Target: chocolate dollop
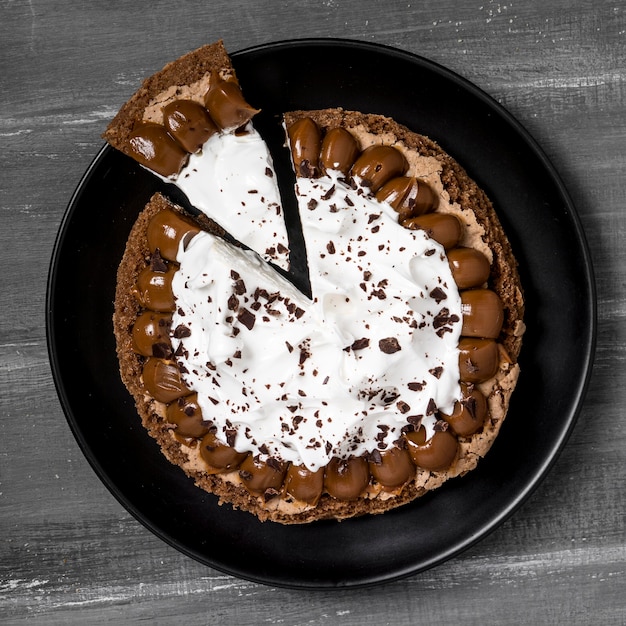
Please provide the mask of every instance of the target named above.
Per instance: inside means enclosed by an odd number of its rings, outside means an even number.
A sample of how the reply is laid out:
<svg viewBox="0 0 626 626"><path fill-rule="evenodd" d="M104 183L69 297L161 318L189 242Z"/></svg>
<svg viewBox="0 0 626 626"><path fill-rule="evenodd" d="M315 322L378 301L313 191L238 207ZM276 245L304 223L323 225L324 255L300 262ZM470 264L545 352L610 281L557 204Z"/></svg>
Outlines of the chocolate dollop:
<svg viewBox="0 0 626 626"><path fill-rule="evenodd" d="M260 111L248 104L244 97L238 84L232 80L224 80L214 71L209 89L205 95L205 104L213 121L222 129L230 129L242 127Z"/></svg>
<svg viewBox="0 0 626 626"><path fill-rule="evenodd" d="M390 146L382 145L373 145L368 147L362 152L353 165L351 169L351 174L360 178L362 183L369 188L375 193L388 181L392 178L403 174L408 170L408 164L403 154L398 150Z"/></svg>
<svg viewBox="0 0 626 626"><path fill-rule="evenodd" d="M218 132L218 128L211 118L206 108L198 103L191 100L174 100L163 109L163 119L165 128L181 145L187 152L194 153L199 151L203 145L214 133Z"/></svg>
<svg viewBox="0 0 626 626"><path fill-rule="evenodd" d="M321 145L321 135L320 130L316 123L310 118L302 118L289 127L288 132L291 148L294 167L298 175L304 177L311 178L317 175L319 160Z"/></svg>
<svg viewBox="0 0 626 626"><path fill-rule="evenodd" d="M186 163L188 159L188 153L167 131L164 127L159 124L149 122L145 122L136 125L129 138L127 151L137 162L165 177L177 175Z"/></svg>
<svg viewBox="0 0 626 626"><path fill-rule="evenodd" d="M320 158L320 162L325 171L334 170L339 171L346 176L357 157L359 150L358 145L356 140L350 132L340 127L329 129L324 137L322 144Z"/></svg>
<svg viewBox="0 0 626 626"><path fill-rule="evenodd" d="M447 250L457 245L462 235L462 226L460 220L455 216L451 214L433 213L428 213L423 215L402 220L401 224L405 227L412 230L422 229L433 239L439 243Z"/></svg>

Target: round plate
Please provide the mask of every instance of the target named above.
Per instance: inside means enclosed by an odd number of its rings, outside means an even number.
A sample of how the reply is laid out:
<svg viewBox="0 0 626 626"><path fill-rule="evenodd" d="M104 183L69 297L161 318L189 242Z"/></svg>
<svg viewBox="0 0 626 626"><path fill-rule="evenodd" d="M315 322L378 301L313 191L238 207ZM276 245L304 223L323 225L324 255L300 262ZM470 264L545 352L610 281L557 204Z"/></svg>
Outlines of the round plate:
<svg viewBox="0 0 626 626"><path fill-rule="evenodd" d="M402 577L444 562L476 542L504 521L527 497L546 474L573 427L589 377L595 338L595 293L590 260L577 215L555 171L529 135L500 105L464 79L425 59L386 47L350 41L324 39L280 42L233 54L233 62L248 100L271 116L292 109L337 107L384 114L433 139L461 163L492 199L518 259L525 293L527 331L520 361L522 372L509 415L494 446L475 471L410 504L381 515L343 521L291 526L260 522L252 515L220 505L165 459L141 425L132 400L120 381L111 322L116 270L132 223L153 192L164 185L128 158L105 146L82 179L61 225L51 265L47 301L48 347L60 400L79 445L101 479L124 506L151 531L187 555L231 575L272 585L302 588L367 585Z"/></svg>

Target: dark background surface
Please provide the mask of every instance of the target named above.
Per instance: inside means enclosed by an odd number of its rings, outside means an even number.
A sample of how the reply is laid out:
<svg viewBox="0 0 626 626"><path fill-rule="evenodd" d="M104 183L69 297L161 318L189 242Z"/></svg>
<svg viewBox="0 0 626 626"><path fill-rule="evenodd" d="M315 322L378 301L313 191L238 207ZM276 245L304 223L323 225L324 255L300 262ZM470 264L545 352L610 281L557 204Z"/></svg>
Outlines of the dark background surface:
<svg viewBox="0 0 626 626"><path fill-rule="evenodd" d="M389 2L337 0L314 2L147 2L94 4L35 0L0 2L0 244L3 254L0 329L0 621L8 623L169 623L179 618L190 624L448 624L454 622L508 624L620 624L626 622L625 435L624 346L625 284L624 221L626 157L626 15L620 3L547 1L543 2ZM452 561L408 578L365 590L291 591L252 583L217 572L179 553L149 532L122 507L95 475L79 448L64 417L52 379L45 338L45 298L47 274L56 235L74 189L103 144L99 136L109 120L143 79L167 62L200 45L222 37L231 52L255 45L300 37L340 37L384 44L426 57L467 78L498 101L533 135L561 175L578 211L594 263L598 293L598 342L595 366L587 397L572 436L545 481L525 504L497 530Z"/></svg>

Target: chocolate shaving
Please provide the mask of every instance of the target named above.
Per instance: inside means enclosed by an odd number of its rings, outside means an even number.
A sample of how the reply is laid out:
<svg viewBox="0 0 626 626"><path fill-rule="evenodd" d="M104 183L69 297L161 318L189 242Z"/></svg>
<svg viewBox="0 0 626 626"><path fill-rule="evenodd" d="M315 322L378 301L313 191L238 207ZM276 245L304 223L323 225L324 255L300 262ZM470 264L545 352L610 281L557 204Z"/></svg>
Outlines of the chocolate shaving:
<svg viewBox="0 0 626 626"><path fill-rule="evenodd" d="M382 465L382 456L379 450L374 449L373 451L368 454L367 460L372 463L376 465Z"/></svg>
<svg viewBox="0 0 626 626"><path fill-rule="evenodd" d="M391 391L384 393L386 394L382 396L382 400L385 405L389 405L397 400L400 394L395 392L389 392Z"/></svg>
<svg viewBox="0 0 626 626"><path fill-rule="evenodd" d="M379 347L380 351L386 354L392 354L402 349L396 337L389 337L379 340Z"/></svg>
<svg viewBox="0 0 626 626"><path fill-rule="evenodd" d="M438 366L429 370L429 373L435 377L435 378L440 379L441 376L443 372L443 368L442 366Z"/></svg>
<svg viewBox="0 0 626 626"><path fill-rule="evenodd" d="M266 503L280 495L280 491L275 488L271 487L268 487L264 492L263 496Z"/></svg>
<svg viewBox="0 0 626 626"><path fill-rule="evenodd" d="M437 329L448 324L450 322L451 318L449 309L447 307L443 307L439 312L433 319L433 328ZM454 317L457 319L454 321L458 321L458 318L455 314Z"/></svg>
<svg viewBox="0 0 626 626"><path fill-rule="evenodd" d="M161 273L167 272L168 267L166 263L161 256L159 248L156 248L154 253L152 255L150 262L150 267L151 271Z"/></svg>
<svg viewBox="0 0 626 626"><path fill-rule="evenodd" d="M436 302L438 304L443 300L447 299L447 295L440 287L436 287L429 294Z"/></svg>
<svg viewBox="0 0 626 626"><path fill-rule="evenodd" d="M166 359L170 359L172 355L172 347L168 343L162 342L157 342L152 345L152 355L157 358Z"/></svg>
<svg viewBox="0 0 626 626"><path fill-rule="evenodd" d="M313 178L315 175L315 167L311 165L310 161L308 159L304 159L300 162L299 169L301 177L308 178Z"/></svg>
<svg viewBox="0 0 626 626"><path fill-rule="evenodd" d="M408 444L407 440L403 437L400 437L392 442L392 445L397 448L401 450L407 449L408 448Z"/></svg>
<svg viewBox="0 0 626 626"><path fill-rule="evenodd" d="M238 320L249 330L253 330L251 329L255 326L256 316L252 312L245 308L244 308L239 311L237 316Z"/></svg>
<svg viewBox="0 0 626 626"><path fill-rule="evenodd" d="M191 335L191 331L187 326L180 324L174 329L173 334L174 338L179 339L185 338L190 336Z"/></svg>
<svg viewBox="0 0 626 626"><path fill-rule="evenodd" d="M224 432L227 444L231 447L234 447L236 436L236 430L232 429L226 429Z"/></svg>
<svg viewBox="0 0 626 626"><path fill-rule="evenodd" d="M351 346L350 346L353 351L356 351L364 349L368 347L370 342L369 338L364 337L364 338L359 339L355 340Z"/></svg>
<svg viewBox="0 0 626 626"><path fill-rule="evenodd" d="M335 185L333 184L328 190L328 191L321 196L321 200L326 200L330 199L335 192Z"/></svg>
<svg viewBox="0 0 626 626"><path fill-rule="evenodd" d="M476 411L477 409L477 404L476 400L474 396L469 396L461 399L460 403L462 407L466 409L470 416L473 420L477 419Z"/></svg>
<svg viewBox="0 0 626 626"><path fill-rule="evenodd" d="M310 357L310 353L306 350L301 348L299 358L299 365L303 365L306 360Z"/></svg>
<svg viewBox="0 0 626 626"><path fill-rule="evenodd" d="M242 295L246 293L246 287L244 282L243 279L239 278L235 280L234 286L234 290L235 294L240 295Z"/></svg>
<svg viewBox="0 0 626 626"><path fill-rule="evenodd" d="M407 413L410 409L410 405L403 401L398 401L396 405L399 411L403 414Z"/></svg>
<svg viewBox="0 0 626 626"><path fill-rule="evenodd" d="M266 462L267 465L274 470L278 472L282 470L282 466L280 462L281 461L279 461L273 457L269 457Z"/></svg>

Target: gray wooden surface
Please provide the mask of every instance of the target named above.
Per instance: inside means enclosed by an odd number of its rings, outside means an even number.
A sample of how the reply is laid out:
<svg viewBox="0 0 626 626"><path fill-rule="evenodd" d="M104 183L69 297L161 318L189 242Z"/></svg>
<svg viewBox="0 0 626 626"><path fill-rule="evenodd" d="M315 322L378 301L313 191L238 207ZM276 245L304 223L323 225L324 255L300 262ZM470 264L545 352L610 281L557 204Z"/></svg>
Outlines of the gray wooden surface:
<svg viewBox="0 0 626 626"><path fill-rule="evenodd" d="M626 414L625 356L626 62L626 7L623 2L554 0L505 1L477 0L343 0L170 2L141 0L91 3L74 0L1 0L0 9L0 405L0 623L71 624L128 623L247 624L626 624ZM47 359L44 322L46 277L55 236L73 190L102 144L99 133L143 78L189 49L222 37L230 51L271 41L306 36L346 37L387 44L428 57L467 77L507 107L537 139L559 171L574 200L591 248L597 278L599 322L597 358L589 392L571 439L546 480L518 512L491 535L455 559L411 578L367 590L308 592L276 589L228 577L190 560L151 534L123 509L100 482L78 448L60 408Z"/></svg>

